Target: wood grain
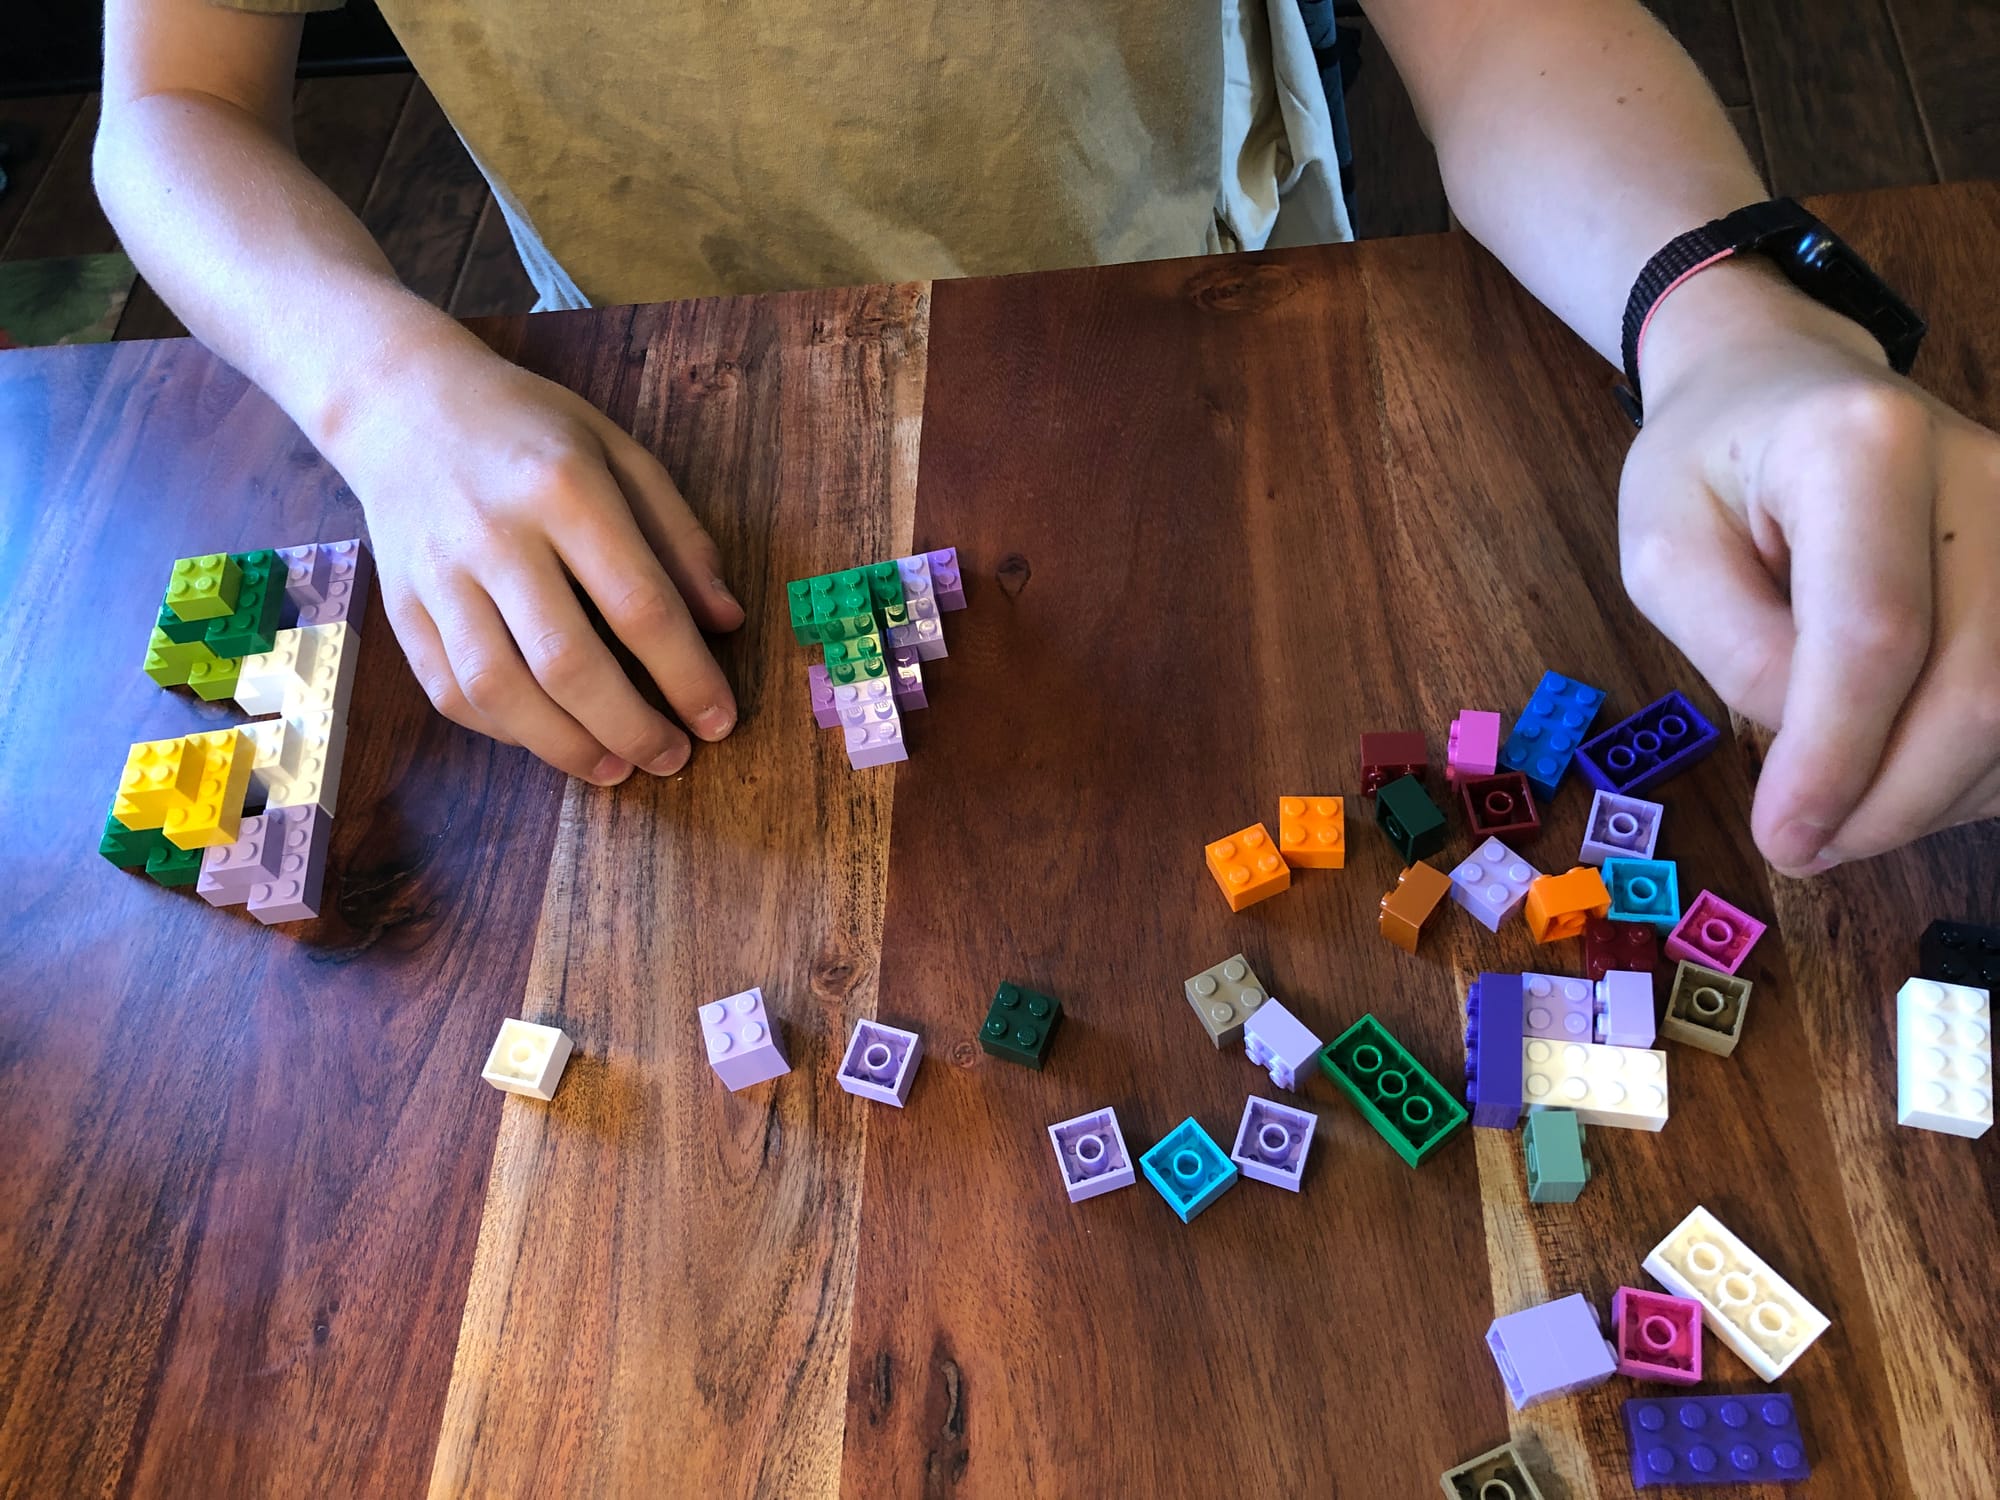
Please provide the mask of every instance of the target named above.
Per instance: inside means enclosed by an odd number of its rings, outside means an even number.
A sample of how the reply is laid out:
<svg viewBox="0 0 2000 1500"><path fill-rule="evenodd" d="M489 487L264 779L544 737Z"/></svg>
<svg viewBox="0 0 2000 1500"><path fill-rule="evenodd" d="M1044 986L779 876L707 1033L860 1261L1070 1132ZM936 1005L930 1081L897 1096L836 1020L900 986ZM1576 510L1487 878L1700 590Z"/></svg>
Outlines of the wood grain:
<svg viewBox="0 0 2000 1500"><path fill-rule="evenodd" d="M1888 0L1888 8L1940 180L1974 180L2000 177L2000 56L2000 7L1989 3L1962 4L1947 0Z"/></svg>
<svg viewBox="0 0 2000 1500"><path fill-rule="evenodd" d="M1736 12L1736 0L1644 0L1648 8L1677 39L1704 73L1724 107L1748 106L1752 99Z"/></svg>
<svg viewBox="0 0 2000 1500"><path fill-rule="evenodd" d="M459 318L509 316L531 311L536 299L536 292L523 267L498 200L490 194L480 210L469 251L445 307Z"/></svg>
<svg viewBox="0 0 2000 1500"><path fill-rule="evenodd" d="M359 214L404 284L425 299L441 306L453 288L470 246L478 214L490 191L450 123L420 79L411 85L401 114Z"/></svg>
<svg viewBox="0 0 2000 1500"><path fill-rule="evenodd" d="M1361 66L1346 96L1354 169L1353 227L1357 239L1384 238L1443 231L1448 225L1448 210L1435 149L1425 135L1407 91L1378 35L1364 25Z"/></svg>
<svg viewBox="0 0 2000 1500"><path fill-rule="evenodd" d="M29 178L27 196L0 246L0 259L19 260L99 254L119 248L116 238L98 203L90 173L90 162L99 114L99 95L84 95L59 139L44 138L43 149L51 153L44 171Z"/></svg>
<svg viewBox="0 0 2000 1500"><path fill-rule="evenodd" d="M8 179L6 190L0 194L0 259L10 258L5 249L16 225L59 154L64 140L84 103L84 95L68 94L0 101L0 136L11 148L4 164Z"/></svg>

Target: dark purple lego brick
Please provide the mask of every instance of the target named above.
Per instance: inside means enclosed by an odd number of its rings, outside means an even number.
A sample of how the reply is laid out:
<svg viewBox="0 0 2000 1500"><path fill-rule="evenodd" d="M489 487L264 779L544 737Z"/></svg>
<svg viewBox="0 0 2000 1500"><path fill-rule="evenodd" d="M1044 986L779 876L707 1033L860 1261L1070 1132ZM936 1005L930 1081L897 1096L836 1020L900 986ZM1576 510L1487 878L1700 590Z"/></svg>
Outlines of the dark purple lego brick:
<svg viewBox="0 0 2000 1500"><path fill-rule="evenodd" d="M1719 733L1682 693L1673 690L1659 700L1585 742L1576 753L1575 762L1585 779L1599 790L1633 795L1662 783L1713 752L1720 740Z"/></svg>
<svg viewBox="0 0 2000 1500"><path fill-rule="evenodd" d="M1626 1400L1622 1410L1631 1452L1631 1477L1636 1488L1660 1485L1738 1485L1794 1482L1806 1478L1810 1471L1791 1396L1781 1393L1735 1395L1686 1395Z"/></svg>
<svg viewBox="0 0 2000 1500"><path fill-rule="evenodd" d="M1466 1095L1474 1126L1512 1130L1518 1124L1523 1106L1522 1054L1523 982L1520 974L1484 972L1468 988L1466 1003Z"/></svg>

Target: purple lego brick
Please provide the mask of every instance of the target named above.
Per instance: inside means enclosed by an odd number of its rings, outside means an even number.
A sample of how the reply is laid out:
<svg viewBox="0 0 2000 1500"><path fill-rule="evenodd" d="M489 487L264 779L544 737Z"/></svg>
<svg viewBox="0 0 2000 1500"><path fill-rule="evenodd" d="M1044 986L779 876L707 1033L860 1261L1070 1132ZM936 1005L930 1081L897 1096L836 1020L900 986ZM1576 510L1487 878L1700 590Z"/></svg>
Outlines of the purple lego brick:
<svg viewBox="0 0 2000 1500"><path fill-rule="evenodd" d="M323 600L299 603L296 623L301 626L330 624L348 620L357 630L363 618L373 573L372 558L358 540L318 544L328 559L329 574Z"/></svg>
<svg viewBox="0 0 2000 1500"><path fill-rule="evenodd" d="M934 594L940 611L962 610L966 604L957 556L955 548L944 548L924 554L930 572Z"/></svg>
<svg viewBox="0 0 2000 1500"><path fill-rule="evenodd" d="M1696 1385L1702 1379L1702 1304L1694 1299L1621 1286L1614 1294L1612 1309L1612 1339L1617 1352L1619 1372L1632 1378L1679 1385Z"/></svg>
<svg viewBox="0 0 2000 1500"><path fill-rule="evenodd" d="M1579 1293L1497 1318L1489 1327L1486 1340L1516 1411L1541 1401L1587 1389L1608 1381L1616 1371L1616 1353L1604 1337L1592 1309Z"/></svg>
<svg viewBox="0 0 2000 1500"><path fill-rule="evenodd" d="M1718 732L1683 694L1674 691L1587 741L1576 752L1576 764L1587 781L1599 790L1636 795L1663 782L1709 755L1721 740Z"/></svg>
<svg viewBox="0 0 2000 1500"><path fill-rule="evenodd" d="M1497 932L1504 919L1520 907L1532 882L1542 874L1495 837L1489 837L1451 872L1451 897L1491 931Z"/></svg>
<svg viewBox="0 0 2000 1500"><path fill-rule="evenodd" d="M1523 1106L1521 1026L1523 1014L1522 975L1484 971L1468 987L1466 1002L1466 1095L1473 1126L1511 1130L1518 1124Z"/></svg>
<svg viewBox="0 0 2000 1500"><path fill-rule="evenodd" d="M1594 996L1591 984L1584 979L1525 972L1521 977L1523 986L1523 1035L1567 1042L1591 1042L1594 1026Z"/></svg>
<svg viewBox="0 0 2000 1500"><path fill-rule="evenodd" d="M840 722L830 675L824 665L815 664L808 667L809 702L816 724L821 728L836 728Z"/></svg>
<svg viewBox="0 0 2000 1500"><path fill-rule="evenodd" d="M780 1049L778 1033L767 1017L760 986L700 1007L699 1017L709 1063L720 1080L733 1092L788 1073L790 1068Z"/></svg>
<svg viewBox="0 0 2000 1500"><path fill-rule="evenodd" d="M235 842L207 847L203 852L201 870L195 890L212 905L217 907L247 903L256 885L273 883L281 873L282 840L267 833L266 813L242 818Z"/></svg>
<svg viewBox="0 0 2000 1500"><path fill-rule="evenodd" d="M284 588L287 601L293 608L324 603L331 578L332 555L319 544L310 543L299 546L276 549L275 556L286 564L287 572Z"/></svg>
<svg viewBox="0 0 2000 1500"><path fill-rule="evenodd" d="M1797 1482L1811 1472L1790 1394L1766 1393L1741 1395L1684 1395L1626 1400L1622 1413L1630 1446L1632 1483L1638 1488L1660 1485L1740 1485Z"/></svg>
<svg viewBox="0 0 2000 1500"><path fill-rule="evenodd" d="M1315 1114L1252 1096L1248 1100L1230 1156L1245 1177L1296 1192L1300 1190L1306 1160L1318 1118Z"/></svg>
<svg viewBox="0 0 2000 1500"><path fill-rule="evenodd" d="M1609 970L1594 985L1594 1039L1600 1044L1637 1048L1653 1048L1656 1038L1656 1024L1653 977L1649 972Z"/></svg>
<svg viewBox="0 0 2000 1500"><path fill-rule="evenodd" d="M892 626L887 630L885 639L889 646L911 648L921 660L936 660L948 656L941 622L936 615L936 604L924 600L921 608L929 613L916 613L904 623Z"/></svg>
<svg viewBox="0 0 2000 1500"><path fill-rule="evenodd" d="M901 718L888 683L882 678L862 684L843 684L836 688L836 700L846 749L853 769L861 769L906 760L908 756L902 730ZM842 696L851 690L852 697Z"/></svg>
<svg viewBox="0 0 2000 1500"><path fill-rule="evenodd" d="M1461 710L1448 728L1446 775L1447 783L1455 783L1462 778L1481 778L1495 775L1502 727L1501 715L1496 712L1468 710Z"/></svg>
<svg viewBox="0 0 2000 1500"><path fill-rule="evenodd" d="M1579 863L1601 866L1608 858L1652 859L1664 809L1661 804L1602 790L1595 793L1579 855Z"/></svg>
<svg viewBox="0 0 2000 1500"><path fill-rule="evenodd" d="M1705 889L1692 902L1665 940L1664 951L1669 957L1699 964L1734 976L1766 929L1765 925Z"/></svg>
<svg viewBox="0 0 2000 1500"><path fill-rule="evenodd" d="M1274 1084L1288 1092L1298 1089L1298 1075L1306 1071L1323 1043L1276 999L1268 999L1245 1020L1243 1031L1246 1052L1253 1064L1267 1069Z"/></svg>
<svg viewBox="0 0 2000 1500"><path fill-rule="evenodd" d="M266 925L317 917L320 902L332 817L315 804L307 803L299 806L267 809L263 816L263 838L278 845L278 869L271 879L252 885L246 903L248 912Z"/></svg>
<svg viewBox="0 0 2000 1500"><path fill-rule="evenodd" d="M921 669L921 658L915 647L895 646L887 652L889 667L889 680L893 696L900 711L905 713L928 707Z"/></svg>
<svg viewBox="0 0 2000 1500"><path fill-rule="evenodd" d="M863 1019L857 1023L839 1070L837 1081L844 1091L901 1108L905 1103L923 1052L922 1039L916 1034Z"/></svg>
<svg viewBox="0 0 2000 1500"><path fill-rule="evenodd" d="M1126 1147L1114 1110L1108 1107L1047 1127L1069 1201L1074 1204L1136 1183L1137 1169Z"/></svg>
<svg viewBox="0 0 2000 1500"><path fill-rule="evenodd" d="M925 617L918 605L930 604L933 618L935 613L935 593L929 562L923 554L917 554L896 560L904 595L904 605L918 617Z"/></svg>

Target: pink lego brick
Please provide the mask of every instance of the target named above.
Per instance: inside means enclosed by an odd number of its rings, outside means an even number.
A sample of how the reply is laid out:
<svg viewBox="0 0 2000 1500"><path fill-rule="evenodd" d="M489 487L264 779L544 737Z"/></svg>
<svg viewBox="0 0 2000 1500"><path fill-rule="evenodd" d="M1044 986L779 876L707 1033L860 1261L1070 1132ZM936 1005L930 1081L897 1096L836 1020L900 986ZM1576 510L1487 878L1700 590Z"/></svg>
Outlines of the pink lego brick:
<svg viewBox="0 0 2000 1500"><path fill-rule="evenodd" d="M1274 1084L1288 1091L1297 1091L1299 1075L1306 1072L1323 1043L1276 999L1268 999L1245 1020L1243 1031L1245 1050L1252 1063L1267 1070Z"/></svg>
<svg viewBox="0 0 2000 1500"><path fill-rule="evenodd" d="M278 871L272 879L252 886L246 905L248 912L266 925L317 917L333 817L311 803L293 807L271 808L264 813L264 836L280 844Z"/></svg>
<svg viewBox="0 0 2000 1500"><path fill-rule="evenodd" d="M843 1091L901 1108L905 1103L923 1054L922 1038L916 1034L864 1019L857 1023L836 1078Z"/></svg>
<svg viewBox="0 0 2000 1500"><path fill-rule="evenodd" d="M842 685L835 695L839 703L840 721L851 766L860 769L906 760L908 756L899 713L887 681L876 679L864 684ZM857 691L853 701L840 700L838 692L851 687Z"/></svg>
<svg viewBox="0 0 2000 1500"><path fill-rule="evenodd" d="M1502 730L1502 716L1496 712L1462 710L1448 728L1446 776L1448 783L1455 783L1460 779L1492 776L1495 772Z"/></svg>
<svg viewBox="0 0 2000 1500"><path fill-rule="evenodd" d="M760 987L755 988L700 1007L699 1017L709 1063L719 1079L733 1092L788 1073L791 1068L780 1050L778 1033L766 1014Z"/></svg>
<svg viewBox="0 0 2000 1500"><path fill-rule="evenodd" d="M1522 905L1531 883L1542 874L1495 837L1489 837L1451 872L1451 897L1491 931L1497 932L1504 920Z"/></svg>
<svg viewBox="0 0 2000 1500"><path fill-rule="evenodd" d="M921 658L915 647L895 646L886 653L889 666L889 680L893 696L900 711L905 712L927 708L927 698L922 677Z"/></svg>
<svg viewBox="0 0 2000 1500"><path fill-rule="evenodd" d="M966 604L955 547L931 551L924 555L930 571L933 589L939 609L945 611L963 609Z"/></svg>
<svg viewBox="0 0 2000 1500"><path fill-rule="evenodd" d="M1584 979L1525 972L1523 979L1523 1036L1570 1042L1590 1042L1593 1038L1595 1019L1595 997L1592 985Z"/></svg>
<svg viewBox="0 0 2000 1500"><path fill-rule="evenodd" d="M1705 889L1694 900L1665 940L1664 949L1669 957L1702 965L1732 976L1736 974L1758 940L1766 930L1765 925Z"/></svg>
<svg viewBox="0 0 2000 1500"><path fill-rule="evenodd" d="M1069 1202L1076 1203L1135 1184L1137 1173L1113 1109L1108 1107L1047 1127Z"/></svg>
<svg viewBox="0 0 2000 1500"><path fill-rule="evenodd" d="M1249 1097L1230 1156L1245 1177L1296 1192L1300 1190L1306 1159L1313 1138L1317 1115L1253 1096Z"/></svg>
<svg viewBox="0 0 2000 1500"><path fill-rule="evenodd" d="M1637 1379L1691 1386L1702 1380L1702 1304L1696 1300L1622 1286L1615 1292L1612 1307L1612 1329L1618 1372Z"/></svg>
<svg viewBox="0 0 2000 1500"><path fill-rule="evenodd" d="M1664 810L1662 804L1603 790L1595 792L1579 854L1579 863L1601 866L1608 859L1652 859Z"/></svg>
<svg viewBox="0 0 2000 1500"><path fill-rule="evenodd" d="M821 728L834 728L839 726L840 721L835 698L835 690L826 667L815 663L808 668L809 701L816 724Z"/></svg>
<svg viewBox="0 0 2000 1500"><path fill-rule="evenodd" d="M358 630L364 616L369 589L373 578L373 563L365 547L356 539L319 545L328 558L329 577L322 600L299 604L297 624L304 626L348 621Z"/></svg>
<svg viewBox="0 0 2000 1500"><path fill-rule="evenodd" d="M242 818L235 842L211 846L203 850L201 871L196 884L197 893L216 907L247 903L254 888L275 881L281 873L282 840L267 833L266 813ZM276 827L282 827L285 819L281 816Z"/></svg>
<svg viewBox="0 0 2000 1500"><path fill-rule="evenodd" d="M1656 1038L1656 1024L1653 975L1648 971L1609 970L1594 983L1595 1041L1601 1044L1646 1049L1653 1048Z"/></svg>

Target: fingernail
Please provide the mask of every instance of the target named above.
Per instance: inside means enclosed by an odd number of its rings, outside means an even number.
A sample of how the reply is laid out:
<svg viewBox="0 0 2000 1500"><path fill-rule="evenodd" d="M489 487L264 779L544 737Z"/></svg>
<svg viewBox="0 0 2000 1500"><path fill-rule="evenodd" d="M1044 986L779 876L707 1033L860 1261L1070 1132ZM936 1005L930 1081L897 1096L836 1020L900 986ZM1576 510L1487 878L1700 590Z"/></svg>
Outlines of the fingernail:
<svg viewBox="0 0 2000 1500"><path fill-rule="evenodd" d="M735 715L732 709L712 705L696 714L692 721L692 727L705 739L714 740L726 736L735 725Z"/></svg>
<svg viewBox="0 0 2000 1500"><path fill-rule="evenodd" d="M616 785L628 777L634 769L631 763L614 754L607 753L595 766L590 778L593 783L605 786Z"/></svg>
<svg viewBox="0 0 2000 1500"><path fill-rule="evenodd" d="M663 753L645 767L652 776L673 776L688 762L689 748L684 745Z"/></svg>
<svg viewBox="0 0 2000 1500"><path fill-rule="evenodd" d="M1806 819L1794 819L1782 825L1776 833L1770 853L1773 863L1788 869L1805 869L1823 848L1826 836L1830 830L1825 826Z"/></svg>
<svg viewBox="0 0 2000 1500"><path fill-rule="evenodd" d="M733 593L720 576L711 576L711 588L724 602L740 605Z"/></svg>

